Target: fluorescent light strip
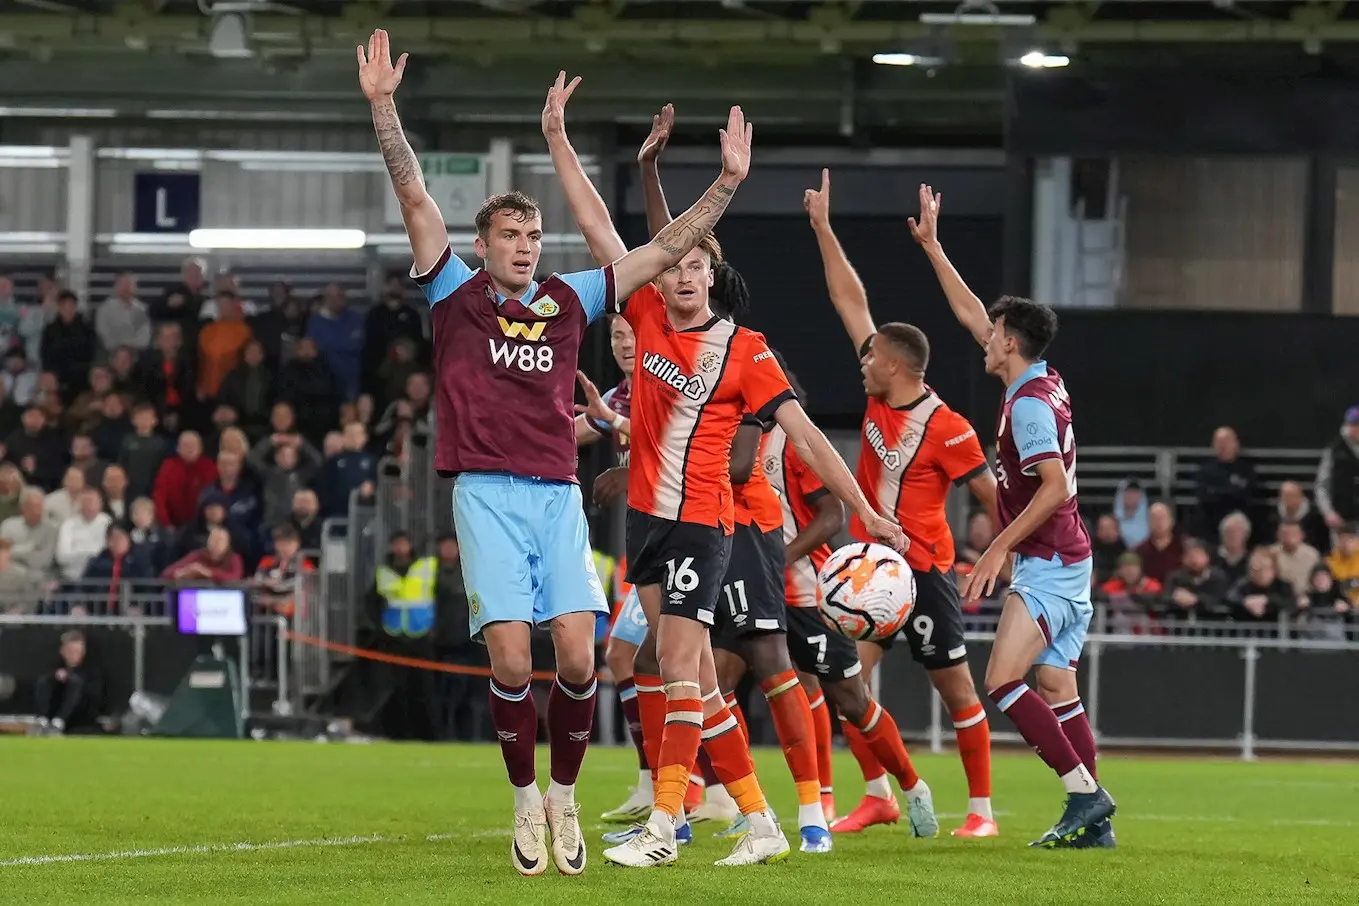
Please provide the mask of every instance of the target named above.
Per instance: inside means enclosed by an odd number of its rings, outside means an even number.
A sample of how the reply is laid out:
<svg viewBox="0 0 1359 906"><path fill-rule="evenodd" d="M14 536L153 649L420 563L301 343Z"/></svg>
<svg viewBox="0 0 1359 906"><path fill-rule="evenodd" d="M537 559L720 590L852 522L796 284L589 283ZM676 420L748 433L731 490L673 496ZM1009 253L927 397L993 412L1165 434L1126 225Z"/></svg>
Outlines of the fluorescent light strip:
<svg viewBox="0 0 1359 906"><path fill-rule="evenodd" d="M364 231L355 229L200 229L189 232L189 246L199 249L286 250L352 250L364 247L367 238Z"/></svg>
<svg viewBox="0 0 1359 906"><path fill-rule="evenodd" d="M1028 68L1037 69L1063 68L1070 64L1070 58L1065 55L1050 55L1038 50L1032 50L1020 57L1019 62Z"/></svg>

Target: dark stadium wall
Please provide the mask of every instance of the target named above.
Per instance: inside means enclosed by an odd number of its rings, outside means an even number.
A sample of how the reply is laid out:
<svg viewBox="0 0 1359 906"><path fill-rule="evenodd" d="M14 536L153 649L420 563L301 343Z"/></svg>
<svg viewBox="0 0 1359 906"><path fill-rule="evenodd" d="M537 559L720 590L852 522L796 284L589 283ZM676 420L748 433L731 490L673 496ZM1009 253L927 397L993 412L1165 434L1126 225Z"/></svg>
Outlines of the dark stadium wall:
<svg viewBox="0 0 1359 906"><path fill-rule="evenodd" d="M1310 447L1322 445L1334 431L1345 408L1359 403L1359 318L1222 312L1094 311L1061 310L1061 330L1049 358L1067 382L1077 406L1080 442L1090 445L1206 446L1215 426L1233 424L1249 447ZM804 218L780 216L730 216L718 230L724 249L751 286L754 307L748 324L781 350L809 390L813 414L825 428L856 428L863 413L862 387L855 357L827 297L819 254ZM904 221L885 218L836 218L835 229L866 286L876 320L907 320L925 330L933 346L928 380L951 405L968 416L989 439L1001 388L981 370L981 351L958 327L925 259L910 240ZM988 302L1001 293L1003 220L979 217L949 220L942 236L951 259L979 296ZM646 240L643 218L628 215L619 225L630 246Z"/></svg>

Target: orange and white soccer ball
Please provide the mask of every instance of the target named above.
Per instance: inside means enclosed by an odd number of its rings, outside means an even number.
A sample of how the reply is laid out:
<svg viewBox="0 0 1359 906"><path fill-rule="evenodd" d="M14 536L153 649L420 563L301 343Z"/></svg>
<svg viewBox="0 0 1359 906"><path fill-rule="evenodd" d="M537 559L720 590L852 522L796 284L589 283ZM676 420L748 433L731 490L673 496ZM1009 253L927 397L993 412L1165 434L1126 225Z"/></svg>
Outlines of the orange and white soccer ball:
<svg viewBox="0 0 1359 906"><path fill-rule="evenodd" d="M819 573L820 607L823 619L844 635L857 640L879 640L889 638L901 630L908 620L916 600L916 584L912 570L900 554L885 546L874 543L854 543L838 549L825 561Z"/></svg>

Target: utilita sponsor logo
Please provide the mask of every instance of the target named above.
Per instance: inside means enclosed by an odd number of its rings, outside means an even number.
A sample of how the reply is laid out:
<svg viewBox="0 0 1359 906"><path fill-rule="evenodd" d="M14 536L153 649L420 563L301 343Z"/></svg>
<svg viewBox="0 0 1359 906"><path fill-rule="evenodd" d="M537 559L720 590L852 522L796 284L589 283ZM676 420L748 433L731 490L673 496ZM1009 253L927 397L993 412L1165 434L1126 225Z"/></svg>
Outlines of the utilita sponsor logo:
<svg viewBox="0 0 1359 906"><path fill-rule="evenodd" d="M899 451L889 449L883 431L870 419L866 424L865 434L873 451L889 470L896 470L900 465L900 455Z"/></svg>
<svg viewBox="0 0 1359 906"><path fill-rule="evenodd" d="M678 365L659 353L652 352L644 355L643 366L645 371L686 396L696 401L702 398L707 388L701 377L686 375Z"/></svg>

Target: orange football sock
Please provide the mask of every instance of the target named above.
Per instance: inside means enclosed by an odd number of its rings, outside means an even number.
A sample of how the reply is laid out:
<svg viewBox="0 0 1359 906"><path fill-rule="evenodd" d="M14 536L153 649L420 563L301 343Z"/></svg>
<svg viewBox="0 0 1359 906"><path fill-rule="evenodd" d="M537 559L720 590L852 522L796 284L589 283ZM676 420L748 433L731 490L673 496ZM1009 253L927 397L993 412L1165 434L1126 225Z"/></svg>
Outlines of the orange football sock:
<svg viewBox="0 0 1359 906"><path fill-rule="evenodd" d="M841 728L850 749L860 767L865 782L872 782L886 775L886 770L877 758L859 730L845 717L840 715Z"/></svg>
<svg viewBox="0 0 1359 906"><path fill-rule="evenodd" d="M813 723L816 745L818 769L821 791L824 796L833 792L832 742L832 728L830 712L823 693L818 692L815 698L809 702Z"/></svg>
<svg viewBox="0 0 1359 906"><path fill-rule="evenodd" d="M730 693L724 696L724 702L727 708L734 717L738 725L747 746L750 744L750 735L748 727L741 708L734 693Z"/></svg>
<svg viewBox="0 0 1359 906"><path fill-rule="evenodd" d="M820 784L812 717L806 694L794 670L790 669L760 682L767 701L775 728L796 786L800 805L808 805L820 802Z"/></svg>
<svg viewBox="0 0 1359 906"><path fill-rule="evenodd" d="M702 744L710 759L716 776L736 802L742 814L748 815L767 810L767 804L755 773L748 746L741 734L735 716L725 707L703 721Z"/></svg>
<svg viewBox="0 0 1359 906"><path fill-rule="evenodd" d="M655 790L655 808L673 817L681 816L692 765L701 742L703 704L694 689L681 688L668 691ZM687 683L683 686L692 686L696 684Z"/></svg>
<svg viewBox="0 0 1359 906"><path fill-rule="evenodd" d="M873 754L876 761L895 777L903 791L913 788L920 779L914 768L894 720L888 712L876 701L872 701L861 726L856 728Z"/></svg>
<svg viewBox="0 0 1359 906"><path fill-rule="evenodd" d="M969 797L975 799L991 797L991 759L989 725L983 705L979 702L972 706L952 714L952 718L958 745L959 755L963 763L969 788Z"/></svg>
<svg viewBox="0 0 1359 906"><path fill-rule="evenodd" d="M643 740L643 746L652 775L653 788L657 780L661 743L667 712L663 681L659 676L652 675L634 674L634 687L637 692L638 711Z"/></svg>

